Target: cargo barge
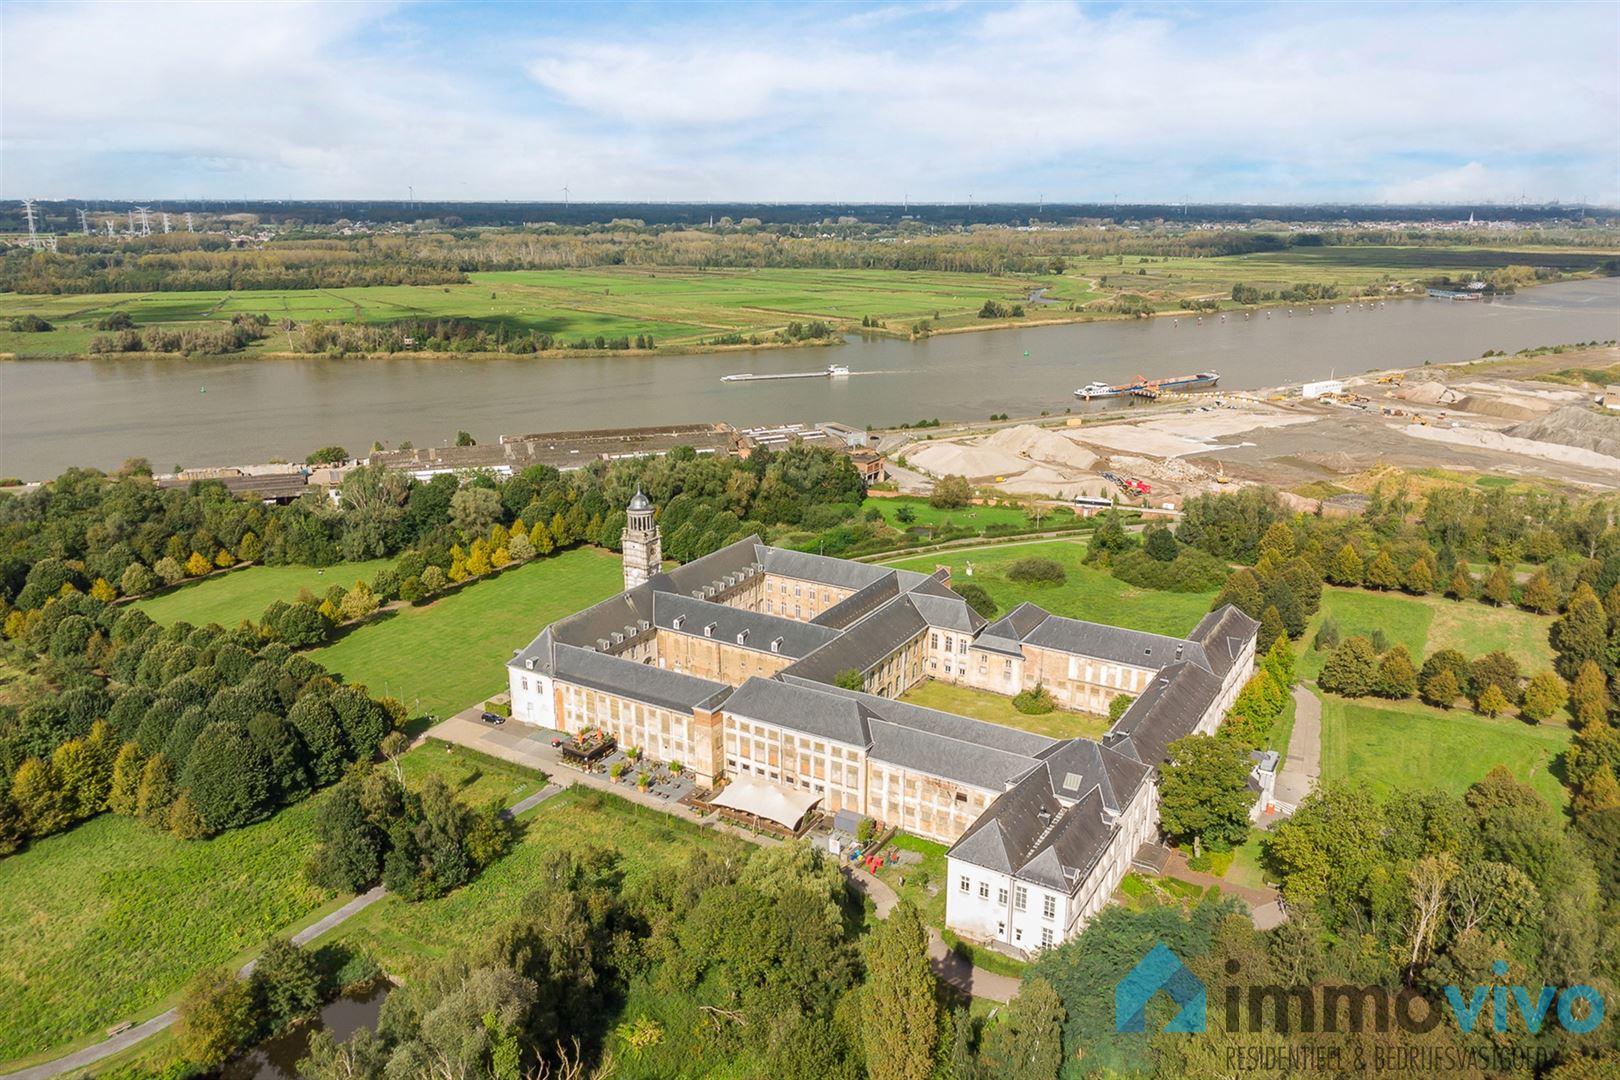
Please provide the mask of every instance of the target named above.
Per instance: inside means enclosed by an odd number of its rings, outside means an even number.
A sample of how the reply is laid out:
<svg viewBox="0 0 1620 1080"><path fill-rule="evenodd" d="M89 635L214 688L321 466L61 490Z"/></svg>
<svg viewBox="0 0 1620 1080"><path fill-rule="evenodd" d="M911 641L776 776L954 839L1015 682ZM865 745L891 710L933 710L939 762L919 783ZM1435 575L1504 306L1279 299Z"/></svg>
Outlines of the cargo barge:
<svg viewBox="0 0 1620 1080"><path fill-rule="evenodd" d="M1213 371L1204 371L1193 375L1181 375L1156 379L1150 379L1140 375L1125 383L1117 384L1094 382L1075 390L1073 395L1084 400L1129 395L1154 398L1165 392L1183 392L1214 387L1218 384L1220 373Z"/></svg>
<svg viewBox="0 0 1620 1080"><path fill-rule="evenodd" d="M850 375L849 367L833 363L823 371L770 374L738 373L721 377L722 382L737 382L810 378L844 377Z"/></svg>

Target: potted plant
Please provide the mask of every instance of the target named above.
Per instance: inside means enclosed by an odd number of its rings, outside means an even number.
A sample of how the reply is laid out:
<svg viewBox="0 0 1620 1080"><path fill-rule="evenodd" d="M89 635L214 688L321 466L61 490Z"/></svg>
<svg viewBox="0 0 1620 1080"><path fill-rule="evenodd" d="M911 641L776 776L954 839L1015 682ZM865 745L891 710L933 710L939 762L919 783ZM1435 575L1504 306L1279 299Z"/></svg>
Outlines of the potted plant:
<svg viewBox="0 0 1620 1080"><path fill-rule="evenodd" d="M618 761L611 765L609 770L610 778L616 782L619 781L626 768L626 762L622 761Z"/></svg>

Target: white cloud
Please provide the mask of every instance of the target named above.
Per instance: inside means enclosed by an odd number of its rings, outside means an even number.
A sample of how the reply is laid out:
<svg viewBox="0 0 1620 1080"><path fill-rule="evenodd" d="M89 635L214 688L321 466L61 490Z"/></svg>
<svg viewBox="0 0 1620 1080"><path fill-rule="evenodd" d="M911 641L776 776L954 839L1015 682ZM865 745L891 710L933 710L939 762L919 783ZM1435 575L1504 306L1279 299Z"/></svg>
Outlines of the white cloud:
<svg viewBox="0 0 1620 1080"><path fill-rule="evenodd" d="M591 8L537 26L536 8L458 8L450 28L430 21L446 9L326 4L0 6L0 188L6 195L213 191L259 195L394 196L412 182L422 198L551 198L564 181L582 198L942 199L1071 198L1292 200L1521 189L1534 196L1620 200L1620 74L1614 5L1496 5L1485 18L1453 6L1091 9L1063 3L957 7L951 3L862 9L748 8L749 18L683 10L638 28L631 8L596 26Z"/></svg>

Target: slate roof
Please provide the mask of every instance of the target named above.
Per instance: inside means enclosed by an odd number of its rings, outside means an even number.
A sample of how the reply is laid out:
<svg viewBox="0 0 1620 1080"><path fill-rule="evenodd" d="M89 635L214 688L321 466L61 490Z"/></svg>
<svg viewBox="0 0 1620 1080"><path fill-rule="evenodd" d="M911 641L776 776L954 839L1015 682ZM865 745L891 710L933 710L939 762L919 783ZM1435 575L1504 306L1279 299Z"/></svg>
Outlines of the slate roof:
<svg viewBox="0 0 1620 1080"><path fill-rule="evenodd" d="M653 603L653 589L650 582L615 595L553 623L551 629L557 642L581 647L601 649L603 640L610 642L615 631L629 637L651 626Z"/></svg>
<svg viewBox="0 0 1620 1080"><path fill-rule="evenodd" d="M1099 790L1104 806L1112 812L1120 813L1150 773L1149 767L1093 740L1077 738L1059 742L1040 756L1048 771L1054 796L1064 800L1074 800L1094 787Z"/></svg>
<svg viewBox="0 0 1620 1080"><path fill-rule="evenodd" d="M698 707L714 708L733 691L728 685L565 644L558 644L553 648L555 675L569 682L674 711L689 712Z"/></svg>
<svg viewBox="0 0 1620 1080"><path fill-rule="evenodd" d="M898 574L891 571L822 612L810 621L815 624L843 630L874 612L884 604L898 597L901 591Z"/></svg>
<svg viewBox="0 0 1620 1080"><path fill-rule="evenodd" d="M853 669L863 673L869 671L926 629L927 624L908 599L902 595L852 626L835 639L783 670L811 681L830 683L843 671Z"/></svg>
<svg viewBox="0 0 1620 1080"><path fill-rule="evenodd" d="M734 646L766 653L776 652L797 660L840 636L837 630L804 622L670 593L656 593L653 602L653 624L661 629L701 638L710 637ZM713 634L705 634L705 628L713 624ZM772 650L772 643L780 640L779 648Z"/></svg>
<svg viewBox="0 0 1620 1080"><path fill-rule="evenodd" d="M952 594L947 598L915 590L906 595L929 626L969 634L976 633L986 625L986 620L976 612L959 596Z"/></svg>
<svg viewBox="0 0 1620 1080"><path fill-rule="evenodd" d="M1204 616L1188 637L1201 644L1206 655L1210 669L1224 679L1231 667L1243 654L1259 630L1259 623L1230 603Z"/></svg>
<svg viewBox="0 0 1620 1080"><path fill-rule="evenodd" d="M1179 660L1187 660L1207 666L1201 645L1178 638L1049 615L1021 639L1027 644L1067 653L1084 655L1113 663L1156 669Z"/></svg>
<svg viewBox="0 0 1620 1080"><path fill-rule="evenodd" d="M1161 670L1108 732L1104 735L1103 744L1146 765L1155 767L1165 761L1169 744L1190 734L1221 693L1222 681L1208 669L1184 660Z"/></svg>
<svg viewBox="0 0 1620 1080"><path fill-rule="evenodd" d="M737 582L760 572L758 552L761 546L756 534L668 571L659 572L650 579L649 584L655 591L676 593L707 598L704 594L719 591Z"/></svg>
<svg viewBox="0 0 1620 1080"><path fill-rule="evenodd" d="M857 701L841 696L824 693L818 688L752 676L727 699L725 708L728 713L863 748L871 741L866 719Z"/></svg>
<svg viewBox="0 0 1620 1080"><path fill-rule="evenodd" d="M756 559L766 572L792 578L815 582L843 589L860 590L888 573L897 574L903 588L910 588L928 576L908 570L897 570L831 557L767 546L756 541Z"/></svg>
<svg viewBox="0 0 1620 1080"><path fill-rule="evenodd" d="M1040 764L1034 758L955 738L945 734L895 723L871 715L867 721L872 741L867 755L871 759L999 793Z"/></svg>
<svg viewBox="0 0 1620 1080"><path fill-rule="evenodd" d="M951 857L1066 893L1071 892L1103 853L1114 831L1113 816L1099 787L1091 787L1074 800L1060 800L1053 792L1049 763L1045 763L1003 795L947 850Z"/></svg>

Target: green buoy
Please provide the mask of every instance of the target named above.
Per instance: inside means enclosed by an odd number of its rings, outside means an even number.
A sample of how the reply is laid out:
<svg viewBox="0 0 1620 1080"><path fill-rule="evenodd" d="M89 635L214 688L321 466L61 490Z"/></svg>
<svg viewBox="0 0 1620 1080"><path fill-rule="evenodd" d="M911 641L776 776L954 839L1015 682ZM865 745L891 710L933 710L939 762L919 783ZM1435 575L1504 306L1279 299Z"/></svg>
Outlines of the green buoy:
<svg viewBox="0 0 1620 1080"><path fill-rule="evenodd" d="M1028 350L1025 350L1023 354L1025 358L1029 357L1030 354Z"/></svg>
<svg viewBox="0 0 1620 1080"><path fill-rule="evenodd" d="M199 393L204 394L206 393L206 386L199 386Z"/></svg>

